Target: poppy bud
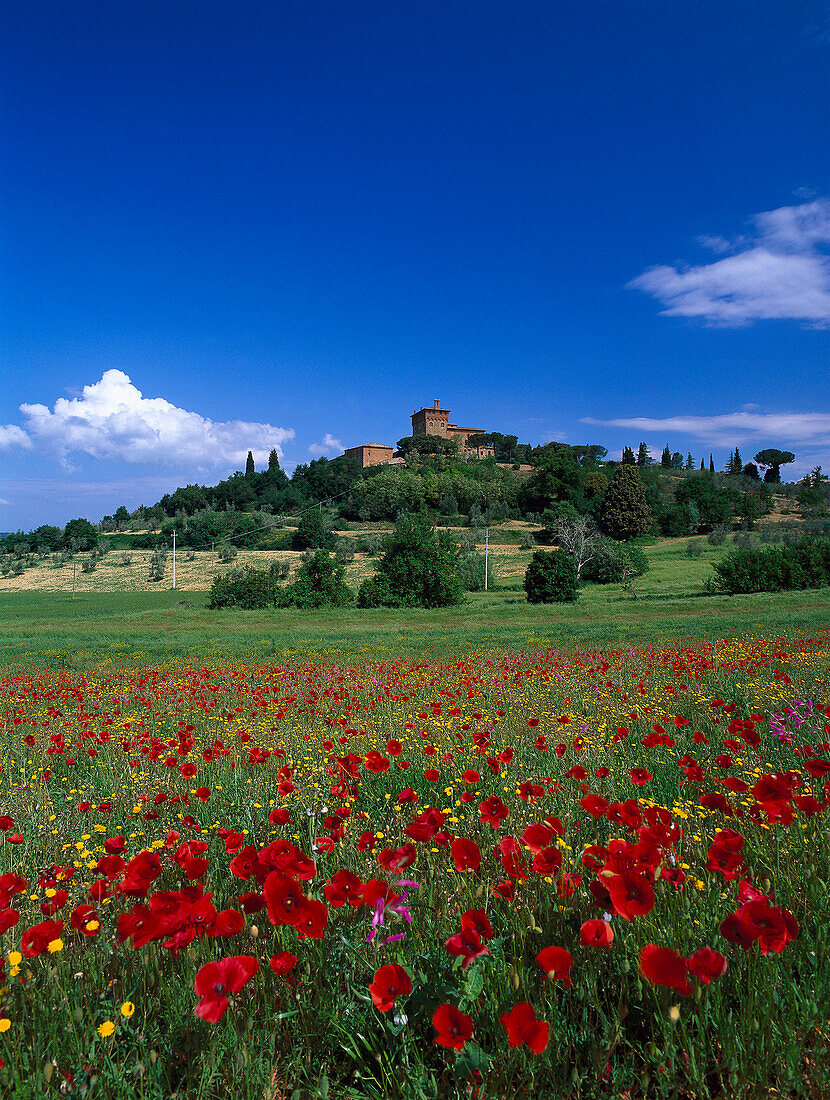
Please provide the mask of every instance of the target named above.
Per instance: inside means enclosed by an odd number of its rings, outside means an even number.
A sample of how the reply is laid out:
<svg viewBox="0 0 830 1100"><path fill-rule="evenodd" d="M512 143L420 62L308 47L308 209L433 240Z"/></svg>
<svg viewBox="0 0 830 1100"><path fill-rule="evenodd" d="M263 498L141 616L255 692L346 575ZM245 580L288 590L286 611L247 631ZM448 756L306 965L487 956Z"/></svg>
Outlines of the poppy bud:
<svg viewBox="0 0 830 1100"><path fill-rule="evenodd" d="M252 925L249 934L252 939L257 939L259 934L259 930L256 925Z"/></svg>

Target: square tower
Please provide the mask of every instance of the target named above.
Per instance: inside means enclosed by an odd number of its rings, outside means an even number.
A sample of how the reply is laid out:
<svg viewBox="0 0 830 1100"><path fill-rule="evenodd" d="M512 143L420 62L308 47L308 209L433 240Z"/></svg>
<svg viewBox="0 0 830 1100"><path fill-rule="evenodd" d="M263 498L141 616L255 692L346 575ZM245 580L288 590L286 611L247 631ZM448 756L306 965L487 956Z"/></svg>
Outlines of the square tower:
<svg viewBox="0 0 830 1100"><path fill-rule="evenodd" d="M413 412L411 419L412 423L412 435L433 435L447 438L448 430L449 410L440 409L440 402L436 399L432 408L425 407Z"/></svg>

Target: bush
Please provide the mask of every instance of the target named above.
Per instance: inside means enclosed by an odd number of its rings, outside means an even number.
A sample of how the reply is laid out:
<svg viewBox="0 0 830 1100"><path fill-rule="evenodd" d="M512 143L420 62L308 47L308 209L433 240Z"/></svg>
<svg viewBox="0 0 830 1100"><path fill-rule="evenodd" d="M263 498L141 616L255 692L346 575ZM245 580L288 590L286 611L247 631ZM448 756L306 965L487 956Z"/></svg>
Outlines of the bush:
<svg viewBox="0 0 830 1100"><path fill-rule="evenodd" d="M228 571L214 578L208 604L209 610L227 607L237 607L245 609L260 609L275 605L277 590L276 579L273 569L258 569L252 566L246 566Z"/></svg>
<svg viewBox="0 0 830 1100"><path fill-rule="evenodd" d="M621 583L625 569L634 570L633 576L640 576L649 570L649 562L641 546L634 542L628 543L617 543L611 540L605 540L596 555L582 566L581 579L598 584Z"/></svg>
<svg viewBox="0 0 830 1100"><path fill-rule="evenodd" d="M707 536L707 540L711 546L721 546L725 544L730 530L730 524L722 523L717 525L711 530Z"/></svg>
<svg viewBox="0 0 830 1100"><path fill-rule="evenodd" d="M312 550L333 548L335 541L335 537L332 524L319 507L305 513L300 519L292 541L295 550L313 549Z"/></svg>
<svg viewBox="0 0 830 1100"><path fill-rule="evenodd" d="M691 559L699 558L703 553L704 548L702 542L698 539L692 539L687 542L686 547L686 555Z"/></svg>
<svg viewBox="0 0 830 1100"><path fill-rule="evenodd" d="M576 567L572 558L561 551L546 551L536 550L525 574L524 585L528 601L532 603L573 602L578 598L577 578Z"/></svg>
<svg viewBox="0 0 830 1100"><path fill-rule="evenodd" d="M294 607L310 609L328 606L344 606L353 601L354 594L344 581L345 566L331 557L327 551L319 549L298 569L295 581L278 592L277 601L280 607Z"/></svg>
<svg viewBox="0 0 830 1100"><path fill-rule="evenodd" d="M716 576L715 584L722 593L735 594L825 587L830 584L830 540L808 537L791 544L732 549L714 568Z"/></svg>
<svg viewBox="0 0 830 1100"><path fill-rule="evenodd" d="M384 552L374 576L363 582L358 593L358 602L361 607L391 606L396 607L420 607L429 608L463 603L463 586L456 572L457 551L449 532L437 532L423 517L405 516L397 522L394 532L384 540Z"/></svg>
<svg viewBox="0 0 830 1100"><path fill-rule="evenodd" d="M485 571L485 558L483 553L470 553L458 559L456 567L456 572L465 591L472 592L484 591ZM492 559L488 563L488 589L494 589L495 574Z"/></svg>

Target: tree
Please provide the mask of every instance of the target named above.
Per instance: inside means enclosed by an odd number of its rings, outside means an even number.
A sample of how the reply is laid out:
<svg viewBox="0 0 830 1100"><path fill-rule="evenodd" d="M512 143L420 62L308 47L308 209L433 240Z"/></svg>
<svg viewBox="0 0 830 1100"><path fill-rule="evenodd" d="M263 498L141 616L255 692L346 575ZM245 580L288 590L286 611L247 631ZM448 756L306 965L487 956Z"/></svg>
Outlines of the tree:
<svg viewBox="0 0 830 1100"><path fill-rule="evenodd" d="M245 475L246 479L252 479L255 474L255 465L253 455L250 449L247 454Z"/></svg>
<svg viewBox="0 0 830 1100"><path fill-rule="evenodd" d="M647 502L645 492L636 467L621 465L616 469L610 485L604 496L601 514L601 526L612 537L619 540L626 540L649 531L653 518L652 511Z"/></svg>
<svg viewBox="0 0 830 1100"><path fill-rule="evenodd" d="M550 551L536 550L525 573L524 586L528 601L532 603L573 602L578 598L577 571L573 558L560 551Z"/></svg>
<svg viewBox="0 0 830 1100"><path fill-rule="evenodd" d="M98 534L94 525L88 520L84 518L78 518L69 521L64 528L63 537L63 546L70 546L74 539L77 543L77 549L81 551L89 551L97 545Z"/></svg>
<svg viewBox="0 0 830 1100"><path fill-rule="evenodd" d="M688 470L694 469L694 461L692 456L690 452L687 455L685 468Z"/></svg>
<svg viewBox="0 0 830 1100"><path fill-rule="evenodd" d="M780 465L792 463L795 459L794 453L773 448L768 448L757 453L754 457L754 461L758 466L765 468L764 481L768 483L780 484Z"/></svg>
<svg viewBox="0 0 830 1100"><path fill-rule="evenodd" d="M661 455L661 461L660 463L662 468L666 469L670 468L672 464L671 453L669 446L666 443Z"/></svg>
<svg viewBox="0 0 830 1100"><path fill-rule="evenodd" d="M710 452L709 463L709 472L714 474L715 468L712 454Z"/></svg>
<svg viewBox="0 0 830 1100"><path fill-rule="evenodd" d="M561 549L571 557L575 566L578 579L584 566L595 556L603 542L603 538L593 518L588 515L581 515L574 519L560 518L553 523L552 530Z"/></svg>
<svg viewBox="0 0 830 1100"><path fill-rule="evenodd" d="M633 450L629 446L625 446L622 453L622 464L633 465L635 464L635 458Z"/></svg>
<svg viewBox="0 0 830 1100"><path fill-rule="evenodd" d="M330 549L334 546L335 538L332 526L319 508L313 508L300 518L297 530L293 538L293 545L295 549Z"/></svg>
<svg viewBox="0 0 830 1100"><path fill-rule="evenodd" d="M681 452L673 452L671 456L671 467L675 469L683 469L683 458Z"/></svg>
<svg viewBox="0 0 830 1100"><path fill-rule="evenodd" d="M757 466L752 462L744 464L742 471L743 476L755 481L760 480L759 472Z"/></svg>
<svg viewBox="0 0 830 1100"><path fill-rule="evenodd" d="M456 572L457 549L448 531L438 531L422 516L405 516L397 521L394 532L383 540L383 553L374 576L363 582L358 593L358 604L362 607L388 606L433 608L461 603L464 599L461 581Z"/></svg>
<svg viewBox="0 0 830 1100"><path fill-rule="evenodd" d="M116 510L113 519L115 528L119 531L124 531L128 527L130 520L130 514L127 508L123 505Z"/></svg>
<svg viewBox="0 0 830 1100"><path fill-rule="evenodd" d="M269 454L268 461L268 470L271 471L275 469L280 469L279 454L276 448L272 448Z"/></svg>
<svg viewBox="0 0 830 1100"><path fill-rule="evenodd" d="M292 606L302 608L317 608L327 606L344 606L350 603L355 595L345 582L345 566L330 556L326 550L318 549L299 569L294 582L277 592L277 600L280 606Z"/></svg>
<svg viewBox="0 0 830 1100"><path fill-rule="evenodd" d="M703 458L701 458L700 467L700 471L704 471L704 462Z"/></svg>
<svg viewBox="0 0 830 1100"><path fill-rule="evenodd" d="M647 467L653 464L653 460L650 455L648 448L644 441L639 444L636 462L637 466L642 467Z"/></svg>

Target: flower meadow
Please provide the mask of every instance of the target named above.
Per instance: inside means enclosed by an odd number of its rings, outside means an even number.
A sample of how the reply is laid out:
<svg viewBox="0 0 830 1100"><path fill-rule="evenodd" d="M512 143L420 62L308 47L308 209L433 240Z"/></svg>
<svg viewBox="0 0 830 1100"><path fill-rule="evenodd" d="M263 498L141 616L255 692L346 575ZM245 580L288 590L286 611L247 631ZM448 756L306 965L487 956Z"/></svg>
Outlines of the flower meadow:
<svg viewBox="0 0 830 1100"><path fill-rule="evenodd" d="M830 844L830 633L812 637L762 637L586 652L553 649L402 660L298 658L283 663L39 671L0 683L0 1096L254 1097L825 1096L830 1072Z"/></svg>

